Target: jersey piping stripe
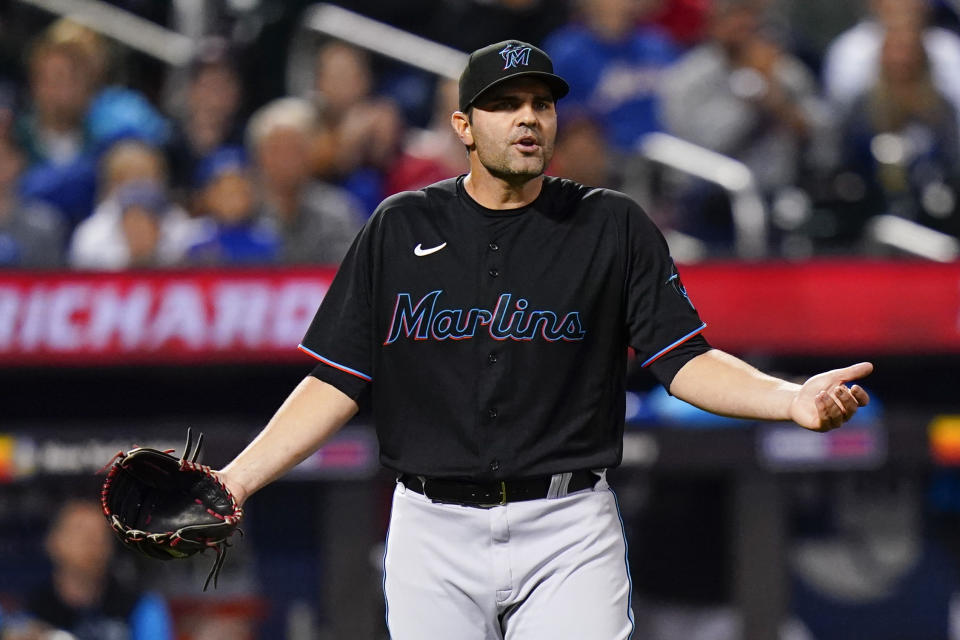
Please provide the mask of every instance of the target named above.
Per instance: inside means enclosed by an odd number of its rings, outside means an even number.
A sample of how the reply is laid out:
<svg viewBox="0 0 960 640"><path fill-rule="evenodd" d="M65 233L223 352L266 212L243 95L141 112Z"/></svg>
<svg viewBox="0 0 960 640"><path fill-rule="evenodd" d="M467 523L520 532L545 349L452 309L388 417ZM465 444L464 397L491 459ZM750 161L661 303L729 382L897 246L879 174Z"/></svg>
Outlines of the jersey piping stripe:
<svg viewBox="0 0 960 640"><path fill-rule="evenodd" d="M356 370L323 357L301 344L297 348L325 364L339 370L350 374L369 382L372 380L372 377Z"/></svg>
<svg viewBox="0 0 960 640"><path fill-rule="evenodd" d="M389 634L389 618L390 614L389 601L387 597L386 581L387 577L387 554L389 546L390 534L390 526L388 523L388 527L384 541L383 555L382 560L382 579L381 584L384 602L384 613L385 623Z"/></svg>
<svg viewBox="0 0 960 640"><path fill-rule="evenodd" d="M701 332L707 327L706 323L703 323L700 327L666 347L652 356L641 365L642 367L646 367L659 358Z"/></svg>
<svg viewBox="0 0 960 640"><path fill-rule="evenodd" d="M628 582L628 598L627 615L630 625L630 631L627 640L631 640L636 629L632 600L633 592L632 575L630 571L628 542L621 510L618 497L611 487L607 487L613 497L617 512L617 516L621 526L621 531L624 544L624 561Z"/></svg>

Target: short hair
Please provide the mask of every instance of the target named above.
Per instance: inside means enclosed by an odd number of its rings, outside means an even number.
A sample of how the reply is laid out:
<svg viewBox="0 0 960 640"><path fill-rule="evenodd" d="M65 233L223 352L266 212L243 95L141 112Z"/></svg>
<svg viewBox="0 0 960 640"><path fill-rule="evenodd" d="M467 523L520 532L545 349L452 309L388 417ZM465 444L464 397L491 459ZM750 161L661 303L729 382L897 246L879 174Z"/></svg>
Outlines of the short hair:
<svg viewBox="0 0 960 640"><path fill-rule="evenodd" d="M46 38L41 38L34 41L27 50L27 65L31 72L42 61L51 56L61 56L67 59L76 69L85 74L91 71L90 60L87 56L87 52L82 45L74 41L56 41Z"/></svg>
<svg viewBox="0 0 960 640"><path fill-rule="evenodd" d="M64 46L68 47L71 55L82 55L90 69L96 76L95 80L99 83L105 81L110 68L111 58L111 50L108 41L101 35L95 31L69 18L61 18L50 24L43 33L42 39L49 45L56 47Z"/></svg>
<svg viewBox="0 0 960 640"><path fill-rule="evenodd" d="M293 97L287 97L274 100L259 109L252 115L246 128L245 142L248 149L252 154L265 137L278 128L290 128L307 135L316 132L319 126L319 120L317 110L311 102L305 99Z"/></svg>

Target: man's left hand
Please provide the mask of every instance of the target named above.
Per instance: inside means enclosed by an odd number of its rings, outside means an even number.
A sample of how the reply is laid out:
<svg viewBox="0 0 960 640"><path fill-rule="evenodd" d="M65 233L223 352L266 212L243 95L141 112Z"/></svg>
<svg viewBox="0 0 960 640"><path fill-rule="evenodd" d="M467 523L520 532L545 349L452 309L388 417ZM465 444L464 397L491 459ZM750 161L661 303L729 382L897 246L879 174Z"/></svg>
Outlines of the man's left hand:
<svg viewBox="0 0 960 640"><path fill-rule="evenodd" d="M828 371L809 378L797 392L790 406L790 416L799 426L818 432L825 432L839 427L853 416L858 408L868 404L869 396L860 385L847 386L847 382L860 379L870 374L874 367L870 362L863 362L845 368Z"/></svg>

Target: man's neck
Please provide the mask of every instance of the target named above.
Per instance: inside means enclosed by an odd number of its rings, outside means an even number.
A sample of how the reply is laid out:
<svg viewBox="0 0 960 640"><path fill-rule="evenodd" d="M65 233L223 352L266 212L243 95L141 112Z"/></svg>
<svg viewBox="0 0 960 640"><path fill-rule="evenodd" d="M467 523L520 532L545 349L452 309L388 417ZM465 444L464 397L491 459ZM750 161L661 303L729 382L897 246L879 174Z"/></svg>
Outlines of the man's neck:
<svg viewBox="0 0 960 640"><path fill-rule="evenodd" d="M485 171L473 169L466 177L463 183L467 193L478 203L482 206L493 210L508 210L517 209L532 203L538 196L542 188L543 180L543 175L516 184L494 176Z"/></svg>

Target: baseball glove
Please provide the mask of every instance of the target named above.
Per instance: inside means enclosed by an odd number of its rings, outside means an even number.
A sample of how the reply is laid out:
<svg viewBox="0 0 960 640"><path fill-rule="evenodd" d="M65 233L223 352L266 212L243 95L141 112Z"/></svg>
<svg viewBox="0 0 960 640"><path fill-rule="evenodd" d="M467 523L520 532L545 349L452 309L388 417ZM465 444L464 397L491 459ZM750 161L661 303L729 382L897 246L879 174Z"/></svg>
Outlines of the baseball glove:
<svg viewBox="0 0 960 640"><path fill-rule="evenodd" d="M193 442L189 428L183 455L179 458L172 456L173 450L161 450L136 446L128 452L119 452L112 461L101 491L102 510L111 527L125 545L149 557L166 560L189 557L212 548L217 555L203 587L205 591L212 580L215 587L229 546L228 539L237 529L243 512L234 497L209 467L197 463L203 438L201 433L191 456Z"/></svg>

